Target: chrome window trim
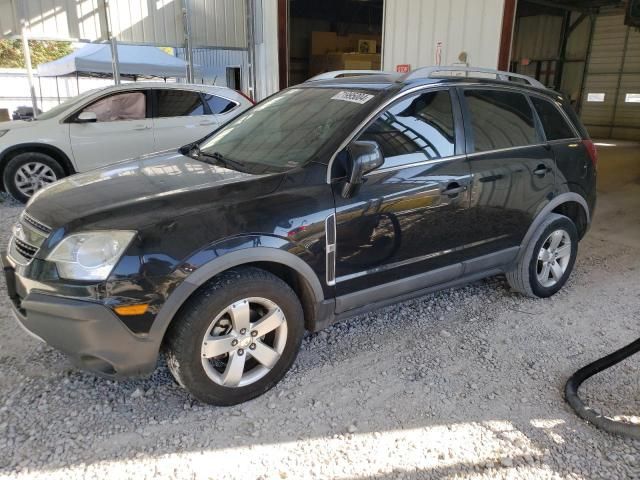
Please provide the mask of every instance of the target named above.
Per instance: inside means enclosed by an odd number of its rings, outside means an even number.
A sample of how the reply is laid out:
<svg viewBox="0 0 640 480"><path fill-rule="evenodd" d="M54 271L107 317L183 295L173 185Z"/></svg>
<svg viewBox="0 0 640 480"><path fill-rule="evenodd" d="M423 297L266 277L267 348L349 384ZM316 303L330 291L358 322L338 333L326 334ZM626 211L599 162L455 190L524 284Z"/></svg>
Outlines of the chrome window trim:
<svg viewBox="0 0 640 480"><path fill-rule="evenodd" d="M538 143L518 146L510 147L506 147L497 149L475 152L467 154L467 158L469 158L487 154L490 153L500 153L517 150L528 148L537 147L543 147L547 145L546 141L545 143Z"/></svg>
<svg viewBox="0 0 640 480"><path fill-rule="evenodd" d="M410 163L401 165L392 166L384 168L380 168L370 172L365 175L366 177L380 173L384 173L403 169L447 162L457 160L463 159L468 155L462 154L437 159L433 159L417 162Z"/></svg>

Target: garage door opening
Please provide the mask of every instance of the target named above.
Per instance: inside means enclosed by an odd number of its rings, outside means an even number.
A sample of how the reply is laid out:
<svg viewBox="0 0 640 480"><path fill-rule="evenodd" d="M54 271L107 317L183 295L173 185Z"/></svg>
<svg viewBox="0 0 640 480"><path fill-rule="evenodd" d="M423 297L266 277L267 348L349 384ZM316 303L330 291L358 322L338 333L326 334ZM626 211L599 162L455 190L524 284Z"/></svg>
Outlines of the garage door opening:
<svg viewBox="0 0 640 480"><path fill-rule="evenodd" d="M280 50L280 66L281 88L298 84L317 74L334 70L379 70L381 66L383 12L384 0L324 0L320 2L311 0L281 0L280 4L284 4L286 15L279 8Z"/></svg>
<svg viewBox="0 0 640 480"><path fill-rule="evenodd" d="M560 0L554 3L538 0L520 0L517 7L509 70L534 77L544 84L568 97L592 137L640 140L640 33L634 23L640 20L634 17L632 9L636 2L623 2L619 0Z"/></svg>

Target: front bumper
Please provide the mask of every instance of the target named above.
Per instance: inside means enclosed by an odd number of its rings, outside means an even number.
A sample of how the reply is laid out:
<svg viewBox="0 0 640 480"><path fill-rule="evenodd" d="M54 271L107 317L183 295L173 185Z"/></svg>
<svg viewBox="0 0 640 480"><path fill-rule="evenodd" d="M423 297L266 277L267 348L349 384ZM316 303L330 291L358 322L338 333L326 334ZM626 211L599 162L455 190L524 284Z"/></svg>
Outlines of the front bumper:
<svg viewBox="0 0 640 480"><path fill-rule="evenodd" d="M80 368L110 377L118 377L144 375L152 372L156 365L158 353L158 344L146 336L133 334L110 309L100 303L57 296L35 290L28 292L23 287L21 279L3 253L0 257L14 314L21 326L34 336L66 354Z"/></svg>

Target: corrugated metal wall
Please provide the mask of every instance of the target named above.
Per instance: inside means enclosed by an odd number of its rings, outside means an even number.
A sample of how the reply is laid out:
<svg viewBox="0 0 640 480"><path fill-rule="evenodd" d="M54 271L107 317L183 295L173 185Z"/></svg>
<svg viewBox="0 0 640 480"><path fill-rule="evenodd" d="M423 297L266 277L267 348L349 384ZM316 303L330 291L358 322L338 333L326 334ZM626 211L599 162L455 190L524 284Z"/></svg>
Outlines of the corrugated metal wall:
<svg viewBox="0 0 640 480"><path fill-rule="evenodd" d="M193 50L193 61L197 66L194 78L194 83L203 83L211 85L227 86L226 67L241 67L241 72L242 90L247 92L248 86L248 54L247 50L232 49L208 49L198 48ZM185 48L176 48L176 56L186 60Z"/></svg>
<svg viewBox="0 0 640 480"><path fill-rule="evenodd" d="M521 59L526 58L538 60L551 59L557 59L563 22L563 18L559 16L541 15L536 16L518 17L515 30L517 32L512 52L512 59Z"/></svg>
<svg viewBox="0 0 640 480"><path fill-rule="evenodd" d="M21 20L26 20L32 35L39 37L66 39L82 39L92 41L104 41L106 28L104 0L0 0L0 33L2 38L20 35ZM109 6L112 32L121 42L167 46L184 46L184 38L182 14L183 0L109 0ZM246 48L246 37L245 2L241 0L188 0L192 26L193 47L204 47Z"/></svg>
<svg viewBox="0 0 640 480"><path fill-rule="evenodd" d="M436 43L442 41L442 65L458 63L458 57L464 50L468 55L468 63L473 66L496 68L498 56L504 5L504 0L386 0L384 16L383 65L384 70L394 70L397 64L410 64L412 68L434 64Z"/></svg>
<svg viewBox="0 0 640 480"><path fill-rule="evenodd" d="M585 85L581 116L592 136L605 138L640 139L640 103L625 103L626 94L631 93L640 94L640 34L636 29L624 26L624 15L602 15L597 18ZM588 93L605 93L605 98L603 102L588 101Z"/></svg>

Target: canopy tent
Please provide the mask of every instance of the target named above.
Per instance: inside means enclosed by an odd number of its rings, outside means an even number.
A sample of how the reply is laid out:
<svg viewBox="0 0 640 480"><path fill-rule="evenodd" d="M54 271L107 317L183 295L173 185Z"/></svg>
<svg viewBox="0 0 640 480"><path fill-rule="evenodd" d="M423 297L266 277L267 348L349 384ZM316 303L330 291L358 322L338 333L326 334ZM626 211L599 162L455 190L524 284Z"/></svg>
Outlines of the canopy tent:
<svg viewBox="0 0 640 480"><path fill-rule="evenodd" d="M166 53L156 47L131 45L117 45L119 71L121 76L139 77L186 77L187 62ZM40 76L62 76L72 74L110 76L113 72L112 65L111 44L88 44L87 45L62 58L39 65L37 70Z"/></svg>

